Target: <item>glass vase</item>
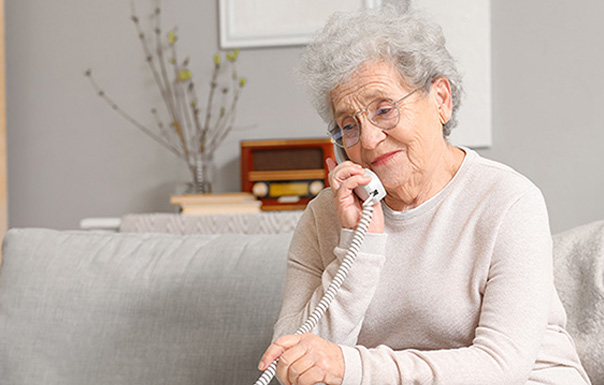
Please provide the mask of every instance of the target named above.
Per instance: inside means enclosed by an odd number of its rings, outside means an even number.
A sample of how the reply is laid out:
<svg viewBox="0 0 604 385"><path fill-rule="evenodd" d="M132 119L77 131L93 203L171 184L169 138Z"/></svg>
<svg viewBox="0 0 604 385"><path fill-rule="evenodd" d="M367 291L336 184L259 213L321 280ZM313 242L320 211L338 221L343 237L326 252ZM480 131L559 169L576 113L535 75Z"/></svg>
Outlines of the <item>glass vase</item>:
<svg viewBox="0 0 604 385"><path fill-rule="evenodd" d="M193 180L188 190L188 193L193 194L207 194L212 193L212 185L214 176L215 164L214 166L213 154L200 153L202 154L196 154L195 161L191 169Z"/></svg>

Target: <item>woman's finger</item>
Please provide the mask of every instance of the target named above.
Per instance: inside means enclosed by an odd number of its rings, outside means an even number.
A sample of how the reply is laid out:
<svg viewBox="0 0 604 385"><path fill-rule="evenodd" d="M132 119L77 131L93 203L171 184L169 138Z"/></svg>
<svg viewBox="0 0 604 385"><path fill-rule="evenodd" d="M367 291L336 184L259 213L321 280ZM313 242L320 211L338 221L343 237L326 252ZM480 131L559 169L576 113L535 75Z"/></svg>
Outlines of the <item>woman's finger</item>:
<svg viewBox="0 0 604 385"><path fill-rule="evenodd" d="M295 380L300 373L308 369L307 367L301 370L299 366L301 358L306 354L306 350L303 344L297 344L292 347L288 349L280 356L276 371L277 377L283 380L287 379L291 383L296 383Z"/></svg>
<svg viewBox="0 0 604 385"><path fill-rule="evenodd" d="M287 335L279 338L269 346L263 355L258 366L258 370L266 370L271 363L276 359L280 357L286 350L300 342L301 336L299 335Z"/></svg>
<svg viewBox="0 0 604 385"><path fill-rule="evenodd" d="M344 181L353 176L358 175L362 175L365 173L362 167L356 164L349 161L340 164L333 168L329 175L330 186L334 189L338 189Z"/></svg>
<svg viewBox="0 0 604 385"><path fill-rule="evenodd" d="M327 158L326 159L326 164L328 168L328 172L331 172L337 165L337 163L333 158L329 157Z"/></svg>
<svg viewBox="0 0 604 385"><path fill-rule="evenodd" d="M313 385L319 383L323 383L325 377L325 372L316 366L311 368L305 372L299 377L298 382L294 383L297 385Z"/></svg>
<svg viewBox="0 0 604 385"><path fill-rule="evenodd" d="M306 349L301 349L304 353L300 356L296 358L296 360L291 363L287 372L287 378L290 383L298 385L300 382L299 378L316 364L316 360L307 353ZM289 350L295 349L295 347ZM283 359L283 355L280 361Z"/></svg>
<svg viewBox="0 0 604 385"><path fill-rule="evenodd" d="M356 188L362 185L366 185L367 184L371 181L371 177L370 176L362 175L356 175L349 178L348 178L342 183L341 188L351 192Z"/></svg>

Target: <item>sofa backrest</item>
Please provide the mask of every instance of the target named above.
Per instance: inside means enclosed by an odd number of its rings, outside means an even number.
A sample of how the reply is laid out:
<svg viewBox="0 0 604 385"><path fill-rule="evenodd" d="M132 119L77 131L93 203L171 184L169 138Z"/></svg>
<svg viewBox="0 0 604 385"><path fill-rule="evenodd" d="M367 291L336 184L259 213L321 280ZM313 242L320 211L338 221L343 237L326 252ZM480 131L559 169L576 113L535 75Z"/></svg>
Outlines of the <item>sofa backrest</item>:
<svg viewBox="0 0 604 385"><path fill-rule="evenodd" d="M3 260L0 269L0 385L161 384L252 384L259 375L255 365L272 337L272 327L278 315L284 281L287 249L292 234L266 235L178 235L139 233L105 233L32 229L11 229L6 235L3 246ZM594 385L604 385L604 235L604 220L572 229L554 236L554 263L555 283L568 315L568 330L575 340L580 357Z"/></svg>
<svg viewBox="0 0 604 385"><path fill-rule="evenodd" d="M285 273L286 253L291 235L207 235L129 234L31 229L12 229L6 235L3 246L3 260L0 272L0 384L43 384L47 385L116 384L132 385L141 384L234 384L253 383L259 375L256 366L262 353L271 341L272 327L278 315Z"/></svg>

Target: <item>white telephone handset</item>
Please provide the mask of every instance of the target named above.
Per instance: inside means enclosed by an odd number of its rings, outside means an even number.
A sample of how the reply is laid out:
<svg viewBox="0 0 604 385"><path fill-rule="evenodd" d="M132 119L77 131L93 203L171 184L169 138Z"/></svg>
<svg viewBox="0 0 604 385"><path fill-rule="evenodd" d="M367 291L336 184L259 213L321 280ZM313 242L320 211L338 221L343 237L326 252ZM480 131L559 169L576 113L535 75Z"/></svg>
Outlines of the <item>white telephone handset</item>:
<svg viewBox="0 0 604 385"><path fill-rule="evenodd" d="M358 186L354 191L359 198L363 201L367 201L368 198L373 197L376 203L385 197L386 192L381 182L376 174L372 171L368 169L365 169L365 175L372 177L372 181L366 185ZM349 160L344 149L340 147L334 146L334 151L337 163L341 163L347 160Z"/></svg>
<svg viewBox="0 0 604 385"><path fill-rule="evenodd" d="M368 198L373 198L374 203L376 203L385 197L386 192L381 182L375 173L369 169L365 169L365 176L370 176L372 179L368 184L359 186L354 189L355 194L364 202L370 199Z"/></svg>
<svg viewBox="0 0 604 385"><path fill-rule="evenodd" d="M326 312L348 274L360 248L372 218L373 210L373 206L382 199L386 194L384 187L375 173L365 168L366 174L372 177L372 181L365 185L359 186L354 189L355 194L363 201L362 205L363 209L360 222L354 233L353 238L346 255L330 284L319 303L301 327L297 330L295 334L300 334L309 333L317 324L319 320ZM279 359L277 357L263 373L254 385L267 385L276 373L277 363ZM336 162L340 163L348 159L343 148L335 147Z"/></svg>

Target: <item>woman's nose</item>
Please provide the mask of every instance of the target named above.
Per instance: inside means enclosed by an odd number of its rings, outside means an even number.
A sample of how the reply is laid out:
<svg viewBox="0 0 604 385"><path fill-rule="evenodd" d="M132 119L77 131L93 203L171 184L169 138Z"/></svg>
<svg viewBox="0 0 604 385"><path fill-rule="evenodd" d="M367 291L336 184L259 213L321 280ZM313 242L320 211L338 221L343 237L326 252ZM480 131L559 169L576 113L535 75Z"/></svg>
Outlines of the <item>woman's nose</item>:
<svg viewBox="0 0 604 385"><path fill-rule="evenodd" d="M359 141L363 147L369 149L373 149L379 143L387 137L386 133L367 118L366 114L362 114L362 116L357 116L360 126Z"/></svg>

